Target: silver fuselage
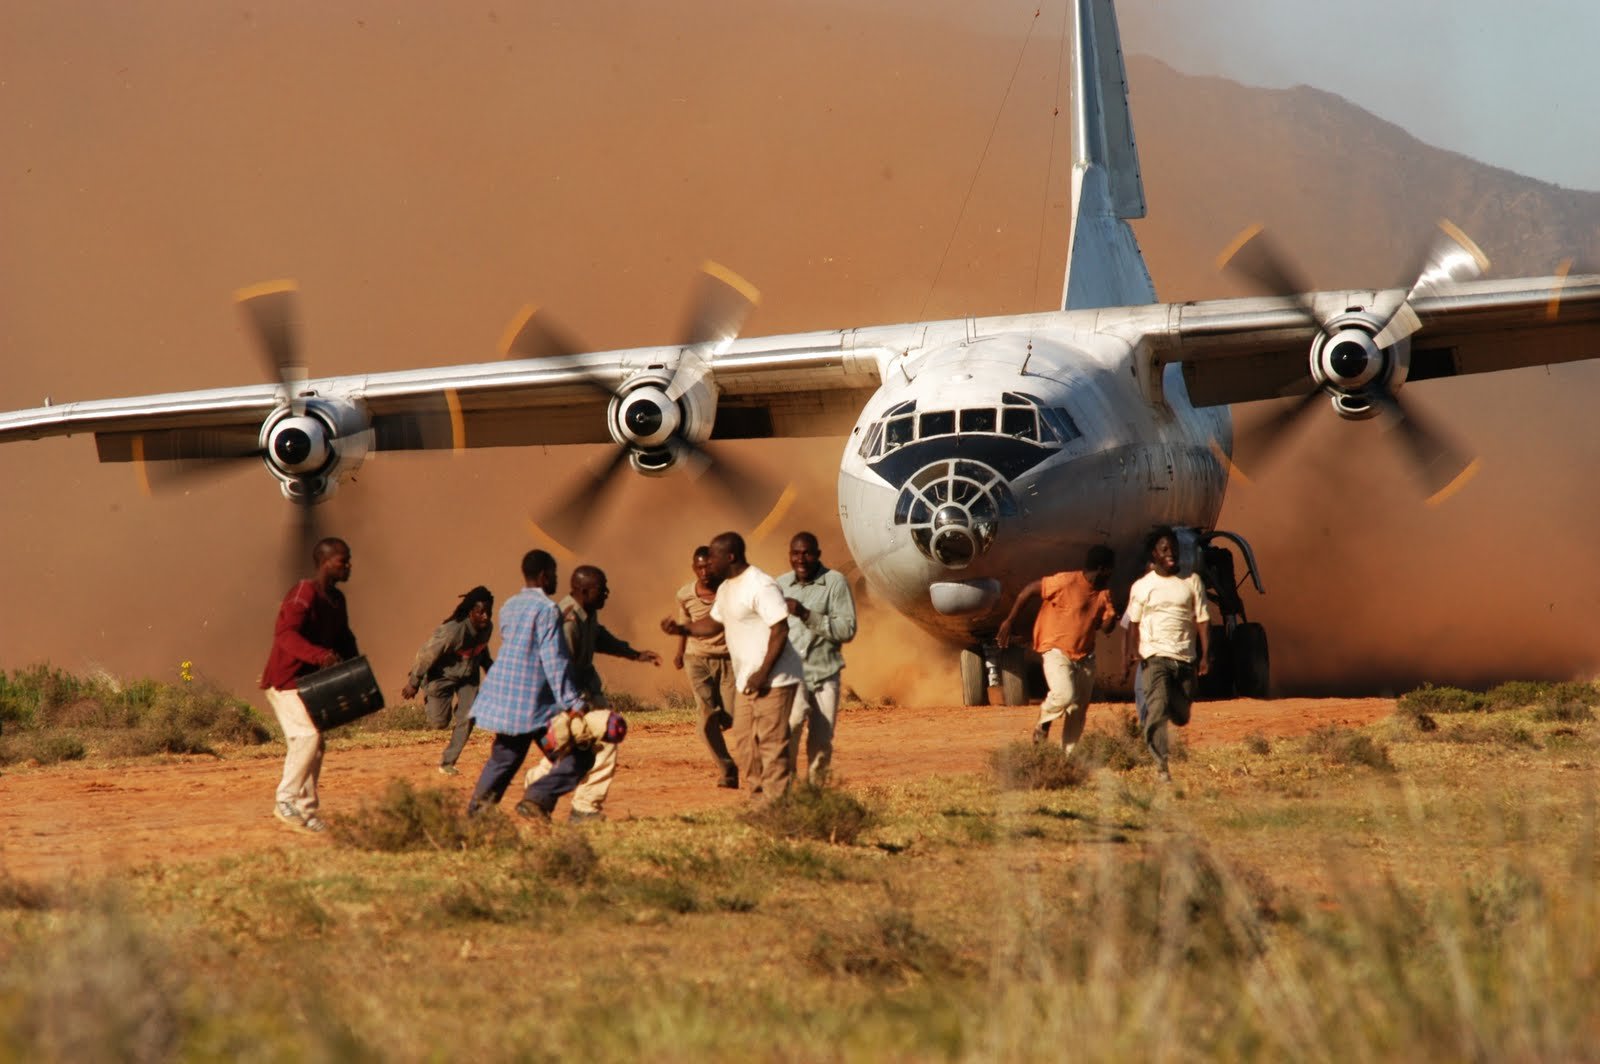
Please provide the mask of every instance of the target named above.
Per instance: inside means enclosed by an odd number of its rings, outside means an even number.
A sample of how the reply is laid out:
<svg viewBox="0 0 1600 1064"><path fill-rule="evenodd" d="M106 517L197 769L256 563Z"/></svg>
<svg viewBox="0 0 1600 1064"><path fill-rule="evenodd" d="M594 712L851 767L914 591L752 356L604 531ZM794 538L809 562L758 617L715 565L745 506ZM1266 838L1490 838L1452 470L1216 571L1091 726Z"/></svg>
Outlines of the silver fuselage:
<svg viewBox="0 0 1600 1064"><path fill-rule="evenodd" d="M1158 524L1210 528L1221 509L1227 478L1222 456L1231 453L1231 419L1227 407L1191 407L1178 367L1167 367L1166 405L1148 403L1135 380L1131 346L1118 337L1081 326L1081 316L1066 313L974 320L950 343L930 343L893 364L849 437L841 463L838 493L842 530L871 593L941 638L967 645L991 635L1021 587L1044 574L1080 565L1089 546L1106 543L1118 552L1117 583L1123 586L1138 574L1142 540ZM965 543L957 537L948 565L927 542L940 531L918 507L918 476L939 495L950 495L938 482L956 472L969 494L973 483L991 485L974 524L983 524L968 562ZM1006 397L1035 399L1041 408L1067 414L1040 421L1039 440L1015 440L986 411L1006 412ZM916 411L889 419L902 421L892 448L882 441L887 416L914 401ZM927 437L907 432L903 419L930 413ZM946 411L955 412L956 432L946 434ZM959 505L947 516L957 525Z"/></svg>

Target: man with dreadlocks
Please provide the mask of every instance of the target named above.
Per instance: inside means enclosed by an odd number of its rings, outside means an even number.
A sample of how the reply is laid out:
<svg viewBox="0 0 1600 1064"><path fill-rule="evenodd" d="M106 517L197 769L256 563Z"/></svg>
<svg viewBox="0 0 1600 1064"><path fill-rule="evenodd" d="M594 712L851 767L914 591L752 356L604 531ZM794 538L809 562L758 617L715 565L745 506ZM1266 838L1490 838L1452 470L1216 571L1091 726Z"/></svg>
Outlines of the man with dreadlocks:
<svg viewBox="0 0 1600 1064"><path fill-rule="evenodd" d="M401 695L408 701L422 691L425 695L425 712L430 727L441 729L454 726L452 736L442 756L439 771L447 775L457 775L456 764L473 729L472 706L479 689L481 673L493 663L487 647L492 630L493 595L486 587L479 585L461 596L461 602L419 650Z"/></svg>

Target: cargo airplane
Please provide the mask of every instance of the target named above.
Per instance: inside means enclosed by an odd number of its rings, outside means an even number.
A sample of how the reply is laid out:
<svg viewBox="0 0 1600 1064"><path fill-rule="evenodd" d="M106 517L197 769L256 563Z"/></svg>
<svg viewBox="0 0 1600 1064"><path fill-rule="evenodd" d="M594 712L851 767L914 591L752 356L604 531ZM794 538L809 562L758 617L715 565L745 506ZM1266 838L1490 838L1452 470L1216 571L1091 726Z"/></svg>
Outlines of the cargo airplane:
<svg viewBox="0 0 1600 1064"><path fill-rule="evenodd" d="M584 354L534 315L509 333L505 359L469 365L321 378L308 377L295 345L293 286L279 283L240 294L276 380L264 385L60 404L0 414L0 442L92 432L101 462L136 462L151 479L218 463L258 462L314 527L315 504L353 474L372 451L612 442L613 460L537 521L570 542L599 493L630 470L647 476L701 470L744 499L758 493L729 441L767 437L846 437L838 481L838 515L858 572L871 594L960 650L964 701L986 702L988 669L999 671L1008 703L1026 698L1027 659L990 643L1011 599L1025 582L1079 560L1092 544L1110 544L1121 558L1120 587L1137 575L1140 541L1158 524L1181 529L1187 564L1201 568L1220 607L1215 652L1236 691L1265 696L1270 680L1265 632L1247 620L1238 589L1258 576L1246 539L1214 528L1233 469L1234 435L1229 404L1280 401L1261 431L1266 443L1325 401L1341 419L1388 418L1431 499L1449 494L1474 466L1402 401L1402 388L1439 378L1588 358L1600 332L1600 276L1480 281L1487 260L1465 236L1447 225L1410 290L1307 291L1261 232L1244 235L1229 264L1263 294L1248 298L1159 304L1129 221L1146 213L1112 0L1074 0L1070 248L1059 311L753 338L736 336L754 291L727 271L709 271L695 325L680 343Z"/></svg>

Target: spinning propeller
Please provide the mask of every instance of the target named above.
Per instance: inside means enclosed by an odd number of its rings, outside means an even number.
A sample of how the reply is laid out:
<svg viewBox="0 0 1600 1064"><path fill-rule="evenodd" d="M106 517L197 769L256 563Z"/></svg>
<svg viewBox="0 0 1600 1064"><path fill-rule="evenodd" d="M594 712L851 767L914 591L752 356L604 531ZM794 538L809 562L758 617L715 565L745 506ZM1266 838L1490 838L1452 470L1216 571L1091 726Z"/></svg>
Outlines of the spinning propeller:
<svg viewBox="0 0 1600 1064"><path fill-rule="evenodd" d="M706 477L738 507L759 538L795 499L792 485L782 489L722 447L707 442L712 426L689 418L691 395L708 396L713 410L716 396L712 362L737 336L750 310L759 302L759 292L744 279L716 263L705 264L678 347L681 352L669 376L636 375L615 389L598 376L585 377L583 384L607 400L607 425L616 444L601 466L578 476L554 503L533 516L534 526L560 545L580 542L604 499L630 464L640 473L657 474L679 465L693 478ZM572 355L586 349L532 310L526 310L508 331L504 349L508 357L531 358Z"/></svg>
<svg viewBox="0 0 1600 1064"><path fill-rule="evenodd" d="M317 504L335 487L338 477L354 470L369 449L464 446L459 405L452 391L417 399L411 410L369 416L363 406L335 399L319 399L306 390L307 368L299 343L297 285L292 281L274 281L239 290L235 297L260 350L268 377L279 382L278 406L258 429L177 429L142 435L132 440L133 458L146 491L174 488L198 479L213 478L261 461L274 474L296 511L287 536L285 571L300 576L309 564L313 545L325 535Z"/></svg>
<svg viewBox="0 0 1600 1064"><path fill-rule="evenodd" d="M1264 465L1280 453L1288 435L1301 424L1317 400L1328 394L1342 417L1356 419L1385 415L1425 488L1428 504L1438 504L1453 494L1479 469L1479 459L1468 457L1398 393L1409 365L1409 338L1423 325L1414 304L1421 298L1447 293L1452 286L1479 277L1489 260L1464 233L1448 221L1440 221L1440 232L1403 300L1385 317L1354 309L1330 315L1319 312L1309 286L1258 225L1246 229L1218 259L1218 267L1241 277L1262 293L1290 298L1305 320L1319 330L1309 355L1313 389L1237 434L1235 442Z"/></svg>

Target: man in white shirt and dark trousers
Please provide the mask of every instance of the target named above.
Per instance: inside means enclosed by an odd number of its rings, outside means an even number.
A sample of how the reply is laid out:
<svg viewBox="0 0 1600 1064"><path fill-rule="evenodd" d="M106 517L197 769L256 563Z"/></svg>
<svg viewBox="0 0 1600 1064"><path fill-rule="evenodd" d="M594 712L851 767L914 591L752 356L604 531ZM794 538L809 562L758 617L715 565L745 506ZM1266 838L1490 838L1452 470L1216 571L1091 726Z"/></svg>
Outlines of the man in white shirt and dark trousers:
<svg viewBox="0 0 1600 1064"><path fill-rule="evenodd" d="M1209 613L1204 585L1197 574L1179 577L1177 537L1170 527L1157 528L1146 541L1151 570L1132 585L1126 616L1129 624L1125 678L1141 660L1145 710L1143 725L1145 740L1156 760L1160 779L1169 783L1167 722L1183 727L1188 723L1197 677L1208 672Z"/></svg>
<svg viewBox="0 0 1600 1064"><path fill-rule="evenodd" d="M769 801L786 792L790 779L787 748L790 730L790 714L802 674L802 662L788 639L788 609L773 577L746 562L744 540L735 532L725 532L711 541L706 569L717 588L715 601L708 617L682 624L675 618L665 618L660 625L666 634L702 637L724 632L737 687L732 734L735 760L752 792L762 792Z"/></svg>

